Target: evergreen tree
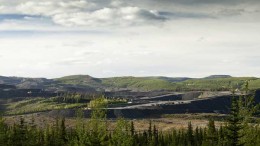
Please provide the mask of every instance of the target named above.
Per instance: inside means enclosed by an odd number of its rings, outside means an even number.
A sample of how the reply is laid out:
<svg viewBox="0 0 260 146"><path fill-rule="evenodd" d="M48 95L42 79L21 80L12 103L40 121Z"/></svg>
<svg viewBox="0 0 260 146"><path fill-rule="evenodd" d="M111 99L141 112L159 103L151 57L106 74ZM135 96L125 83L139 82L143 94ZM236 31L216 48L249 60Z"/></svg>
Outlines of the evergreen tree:
<svg viewBox="0 0 260 146"><path fill-rule="evenodd" d="M82 146L83 146L87 144L86 139L87 139L86 136L87 136L85 126L83 119L84 115L83 111L80 109L78 110L77 111L76 126L76 131L75 135L76 133L76 138L75 138L73 143L75 144L73 145Z"/></svg>
<svg viewBox="0 0 260 146"><path fill-rule="evenodd" d="M134 136L135 132L135 130L133 121L131 121L130 129L131 135L132 136Z"/></svg>
<svg viewBox="0 0 260 146"><path fill-rule="evenodd" d="M202 136L201 129L200 129L197 127L196 127L194 135L194 146L200 146L202 143L203 137Z"/></svg>
<svg viewBox="0 0 260 146"><path fill-rule="evenodd" d="M36 126L34 117L32 115L31 120L28 126L28 135L27 133L28 137L28 141L27 145L30 146L36 145L39 141L38 137L39 138L38 132L39 133L37 130L37 127Z"/></svg>
<svg viewBox="0 0 260 146"><path fill-rule="evenodd" d="M221 125L220 126L220 127L218 131L218 146L226 146L227 145L226 134L227 136L226 128Z"/></svg>
<svg viewBox="0 0 260 146"><path fill-rule="evenodd" d="M128 122L121 118L117 120L116 127L113 132L112 138L111 141L111 146L131 146L133 144L133 140L131 136L130 137L129 126Z"/></svg>
<svg viewBox="0 0 260 146"><path fill-rule="evenodd" d="M259 103L258 105L256 104L255 103L254 95L250 95L250 92L248 87L249 85L249 81L246 81L243 91L244 91L244 95L239 97L239 102L238 100L239 108L239 113L241 117L243 117L242 123L243 129L242 131L241 129L241 133L243 136L241 139L242 142L246 145L250 145L250 143L254 143L255 140L252 137L252 130L250 125L248 124L252 122L252 118L254 115L260 111L259 108Z"/></svg>
<svg viewBox="0 0 260 146"><path fill-rule="evenodd" d="M4 145L6 142L7 137L6 132L7 131L6 127L7 127L4 122L4 120L0 115L0 145Z"/></svg>
<svg viewBox="0 0 260 146"><path fill-rule="evenodd" d="M44 142L44 146L49 146L52 142L51 137L52 139L51 134L50 126L48 125L46 125L44 131L44 140L43 140Z"/></svg>
<svg viewBox="0 0 260 146"><path fill-rule="evenodd" d="M60 134L59 138L60 137L61 144L65 144L67 141L67 136L65 123L65 119L64 116L61 120L60 128L58 129L60 129L59 136Z"/></svg>
<svg viewBox="0 0 260 146"><path fill-rule="evenodd" d="M227 138L230 146L243 146L243 145L240 140L243 136L240 133L243 128L241 123L242 123L243 118L241 116L239 112L240 111L238 101L237 99L233 97L232 99L232 103L230 111L230 118L229 116L228 120L227 131L228 129Z"/></svg>
<svg viewBox="0 0 260 146"><path fill-rule="evenodd" d="M148 131L147 130L149 139L150 141L152 138L152 122L153 121L149 120L149 124Z"/></svg>
<svg viewBox="0 0 260 146"><path fill-rule="evenodd" d="M217 143L218 137L217 132L215 126L215 121L211 119L209 119L207 133L207 138L209 142L210 145L216 145Z"/></svg>
<svg viewBox="0 0 260 146"><path fill-rule="evenodd" d="M106 141L106 139L108 135L107 131L106 112L104 108L105 107L107 106L107 101L103 96L102 98L98 98L93 100L92 101L90 104L91 109L92 107L91 118L87 126L90 131L89 130L88 140L87 144L94 146L107 145L108 141Z"/></svg>
<svg viewBox="0 0 260 146"><path fill-rule="evenodd" d="M194 139L193 130L191 122L188 123L187 136L186 135L187 139L188 146L194 146Z"/></svg>
<svg viewBox="0 0 260 146"><path fill-rule="evenodd" d="M153 137L154 145L156 146L158 143L158 131L155 125L153 127Z"/></svg>

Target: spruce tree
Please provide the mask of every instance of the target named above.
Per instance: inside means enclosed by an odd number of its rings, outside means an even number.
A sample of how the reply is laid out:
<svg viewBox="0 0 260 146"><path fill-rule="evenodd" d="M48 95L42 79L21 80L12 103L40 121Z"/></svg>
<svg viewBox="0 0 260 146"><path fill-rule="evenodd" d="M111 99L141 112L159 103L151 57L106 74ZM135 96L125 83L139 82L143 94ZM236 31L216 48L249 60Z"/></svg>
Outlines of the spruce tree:
<svg viewBox="0 0 260 146"><path fill-rule="evenodd" d="M6 130L7 132L6 126L4 122L4 120L0 115L0 145L4 145L6 142L6 137L7 139L6 134Z"/></svg>
<svg viewBox="0 0 260 146"><path fill-rule="evenodd" d="M218 136L217 133L215 126L215 121L211 119L209 119L207 133L207 138L209 142L210 145L216 145L217 143Z"/></svg>
<svg viewBox="0 0 260 146"><path fill-rule="evenodd" d="M133 144L133 140L131 136L130 137L129 126L128 122L121 118L117 120L116 127L113 132L112 138L111 141L111 145L116 146L131 146Z"/></svg>
<svg viewBox="0 0 260 146"><path fill-rule="evenodd" d="M241 132L241 133L243 136L241 139L242 142L246 144L245 145L252 143L254 143L255 139L252 137L252 133L250 123L252 123L252 117L257 113L260 111L259 108L259 106L260 104L256 104L255 101L254 94L251 94L249 88L249 81L246 81L246 82L243 89L244 95L239 97L239 101L238 102L240 110L240 114L243 119L242 124L244 128L243 129Z"/></svg>
<svg viewBox="0 0 260 146"><path fill-rule="evenodd" d="M134 136L135 132L135 130L133 121L131 121L130 129L131 135L132 136Z"/></svg>
<svg viewBox="0 0 260 146"><path fill-rule="evenodd" d="M240 114L240 110L239 106L238 101L234 96L232 99L232 103L230 111L230 115L228 119L228 123L227 128L228 131L227 136L228 141L230 146L241 146L245 145L240 142L242 141L240 141L243 136L242 134L241 136L241 130L243 129L242 122L243 119Z"/></svg>
<svg viewBox="0 0 260 146"><path fill-rule="evenodd" d="M152 136L152 123L150 119L149 121L148 134L149 140L151 140Z"/></svg>
<svg viewBox="0 0 260 146"><path fill-rule="evenodd" d="M108 141L106 139L108 135L107 130L106 111L104 108L107 106L107 101L103 96L102 98L98 98L91 101L90 106L92 109L91 114L91 118L87 126L89 130L88 138L87 143L89 145L98 146L103 145L107 145Z"/></svg>
<svg viewBox="0 0 260 146"><path fill-rule="evenodd" d="M186 134L188 146L193 146L194 144L194 139L193 130L191 122L188 123L187 136Z"/></svg>
<svg viewBox="0 0 260 146"><path fill-rule="evenodd" d="M62 143L63 144L67 142L67 136L65 123L65 119L66 118L62 117L61 122L59 130L60 129L59 135L60 133L60 140Z"/></svg>
<svg viewBox="0 0 260 146"><path fill-rule="evenodd" d="M86 139L87 134L86 133L85 124L83 120L84 114L82 110L80 108L78 111L77 109L76 125L75 132L76 138L74 138L74 145L76 145L81 146L86 145L87 142L86 141L87 137Z"/></svg>
<svg viewBox="0 0 260 146"><path fill-rule="evenodd" d="M155 125L153 127L153 136L154 144L157 145L158 143L158 131Z"/></svg>

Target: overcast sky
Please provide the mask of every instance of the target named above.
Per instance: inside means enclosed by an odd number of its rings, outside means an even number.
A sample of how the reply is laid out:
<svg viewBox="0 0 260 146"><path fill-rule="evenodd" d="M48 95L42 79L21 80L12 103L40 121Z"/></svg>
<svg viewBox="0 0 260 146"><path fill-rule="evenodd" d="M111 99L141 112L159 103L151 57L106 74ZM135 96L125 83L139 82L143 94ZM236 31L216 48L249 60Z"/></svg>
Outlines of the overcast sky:
<svg viewBox="0 0 260 146"><path fill-rule="evenodd" d="M9 76L42 77L53 78L76 74L86 74L96 77L127 76L141 76L202 77L214 74L229 74L235 76L255 76L260 77L260 0L129 0L125 1L121 0L0 0L0 75Z"/></svg>

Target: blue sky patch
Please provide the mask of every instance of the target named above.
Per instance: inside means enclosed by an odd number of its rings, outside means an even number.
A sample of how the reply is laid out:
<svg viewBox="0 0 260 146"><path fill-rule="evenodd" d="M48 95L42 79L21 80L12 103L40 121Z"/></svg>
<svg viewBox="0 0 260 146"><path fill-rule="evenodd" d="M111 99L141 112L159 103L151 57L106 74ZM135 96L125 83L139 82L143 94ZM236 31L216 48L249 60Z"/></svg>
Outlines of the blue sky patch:
<svg viewBox="0 0 260 146"><path fill-rule="evenodd" d="M39 18L43 16L28 15L20 14L0 14L0 21L7 20L21 20L25 19L25 17L35 18Z"/></svg>

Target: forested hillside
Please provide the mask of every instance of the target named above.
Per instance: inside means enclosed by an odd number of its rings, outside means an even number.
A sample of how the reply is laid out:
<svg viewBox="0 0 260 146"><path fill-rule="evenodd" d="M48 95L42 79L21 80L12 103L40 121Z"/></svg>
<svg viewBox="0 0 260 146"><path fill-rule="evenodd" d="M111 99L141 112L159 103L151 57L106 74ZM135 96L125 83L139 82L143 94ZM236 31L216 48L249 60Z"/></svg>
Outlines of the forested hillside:
<svg viewBox="0 0 260 146"><path fill-rule="evenodd" d="M14 85L18 88L25 89L31 88L36 89L44 89L53 91L62 90L62 91L67 90L77 89L82 90L84 87L86 91L99 91L112 90L116 91L121 90L147 91L163 90L176 91L193 91L198 90L203 91L226 91L231 89L241 89L246 81L249 81L250 89L254 90L260 88L260 79L255 77L233 77L225 75L215 75L203 78L182 78L160 77L122 77L100 78L95 78L88 75L74 75L55 79L33 78L7 77L0 77L0 84Z"/></svg>

